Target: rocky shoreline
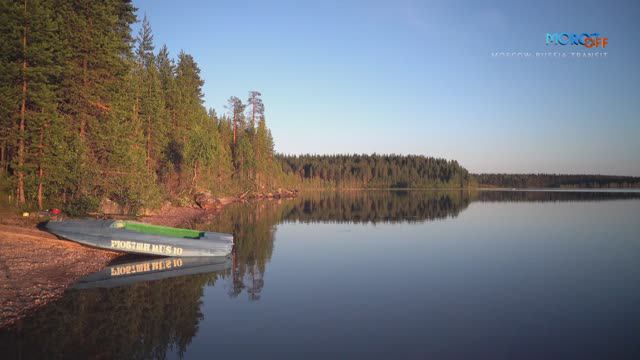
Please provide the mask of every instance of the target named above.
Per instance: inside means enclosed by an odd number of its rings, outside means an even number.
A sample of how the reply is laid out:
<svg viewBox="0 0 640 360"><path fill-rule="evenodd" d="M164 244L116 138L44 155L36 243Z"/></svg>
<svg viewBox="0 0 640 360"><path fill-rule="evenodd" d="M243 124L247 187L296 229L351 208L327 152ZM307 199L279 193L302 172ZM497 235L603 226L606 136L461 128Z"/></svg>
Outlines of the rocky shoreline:
<svg viewBox="0 0 640 360"><path fill-rule="evenodd" d="M173 226L177 226L190 223L195 220L213 217L229 204L246 201L294 198L299 194L299 190L282 189L280 188L272 192L248 192L240 194L236 196L216 197L208 192L201 192L194 195L193 200L193 206L187 207L177 207L168 203L156 211L148 213L141 217L141 221L158 225Z"/></svg>
<svg viewBox="0 0 640 360"><path fill-rule="evenodd" d="M70 241L62 240L47 232L38 229L34 221L23 221L17 218L13 219L5 218L0 226L0 328L10 326L29 313L61 297L66 289L83 277L101 269L124 254L87 247ZM241 201L292 198L298 195L298 190L278 189L274 192L252 193L244 193L237 196L215 197L208 193L199 193L194 196L194 206L179 207L166 204L160 209L140 217L140 221L167 226L177 226L216 216L227 205Z"/></svg>
<svg viewBox="0 0 640 360"><path fill-rule="evenodd" d="M0 225L0 328L10 325L27 314L44 305L61 297L66 289L82 277L101 269L121 254L114 252L95 249L69 241L61 240L49 233L39 230L35 226L29 227L10 225Z"/></svg>

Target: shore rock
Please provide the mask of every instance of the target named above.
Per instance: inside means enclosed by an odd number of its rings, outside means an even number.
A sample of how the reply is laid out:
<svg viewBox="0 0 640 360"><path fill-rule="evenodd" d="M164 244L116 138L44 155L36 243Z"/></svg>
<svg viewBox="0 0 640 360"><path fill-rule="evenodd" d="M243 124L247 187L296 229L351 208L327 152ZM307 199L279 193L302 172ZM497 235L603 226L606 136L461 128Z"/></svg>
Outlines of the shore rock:
<svg viewBox="0 0 640 360"><path fill-rule="evenodd" d="M202 209L208 210L219 207L221 203L219 199L214 197L210 192L206 191L207 192L201 192L194 195L194 200L198 206Z"/></svg>
<svg viewBox="0 0 640 360"><path fill-rule="evenodd" d="M229 204L237 201L237 198L233 197L223 197L216 200L220 201L219 202L221 206L225 206Z"/></svg>
<svg viewBox="0 0 640 360"><path fill-rule="evenodd" d="M298 190L294 189L287 189L279 188L274 191L268 191L256 192L250 193L247 197L251 199L273 199L290 198L295 198L298 194Z"/></svg>
<svg viewBox="0 0 640 360"><path fill-rule="evenodd" d="M103 198L100 203L99 210L100 213L105 214L121 214L124 212L123 211L122 207L115 202L107 198Z"/></svg>

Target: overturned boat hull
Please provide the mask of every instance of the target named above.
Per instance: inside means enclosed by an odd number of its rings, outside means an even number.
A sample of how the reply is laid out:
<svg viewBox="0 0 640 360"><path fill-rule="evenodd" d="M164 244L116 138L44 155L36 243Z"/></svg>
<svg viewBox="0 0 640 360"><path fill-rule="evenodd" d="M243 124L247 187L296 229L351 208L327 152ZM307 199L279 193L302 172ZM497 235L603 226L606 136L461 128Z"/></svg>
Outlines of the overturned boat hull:
<svg viewBox="0 0 640 360"><path fill-rule="evenodd" d="M233 236L229 234L182 229L159 226L130 221L114 220L103 220L84 219L80 220L50 221L44 226L48 231L60 237L86 245L103 249L123 252L149 255L187 257L205 257L209 256L218 257L229 255L233 246Z"/></svg>

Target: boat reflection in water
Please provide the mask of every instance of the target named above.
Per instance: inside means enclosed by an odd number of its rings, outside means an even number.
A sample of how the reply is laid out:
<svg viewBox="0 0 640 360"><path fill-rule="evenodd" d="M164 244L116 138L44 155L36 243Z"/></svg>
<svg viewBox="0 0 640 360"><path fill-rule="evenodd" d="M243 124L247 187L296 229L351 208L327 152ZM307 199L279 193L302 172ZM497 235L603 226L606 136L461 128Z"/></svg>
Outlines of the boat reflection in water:
<svg viewBox="0 0 640 360"><path fill-rule="evenodd" d="M141 261L139 257L117 259L117 261L99 271L89 275L78 281L72 288L77 289L100 288L110 288L122 286L127 286L138 282L155 281L175 277L208 273L225 271L231 267L231 261L230 257L187 257L149 258Z"/></svg>

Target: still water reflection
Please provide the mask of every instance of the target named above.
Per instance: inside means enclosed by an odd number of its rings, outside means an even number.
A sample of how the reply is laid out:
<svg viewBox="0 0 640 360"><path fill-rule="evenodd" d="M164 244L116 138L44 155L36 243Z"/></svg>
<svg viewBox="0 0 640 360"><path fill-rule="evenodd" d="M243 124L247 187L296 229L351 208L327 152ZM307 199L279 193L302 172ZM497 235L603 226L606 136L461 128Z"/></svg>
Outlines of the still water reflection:
<svg viewBox="0 0 640 360"><path fill-rule="evenodd" d="M298 356L307 358L344 357L402 358L445 357L537 358L556 357L604 358L639 358L640 348L640 193L606 192L464 192L372 191L301 195L298 199L237 204L209 222L190 224L202 230L233 232L237 240L233 258L212 263L186 262L168 269L153 259L128 259L83 280L60 300L32 314L11 328L0 330L0 350L3 358L209 358L217 354L238 357Z"/></svg>

